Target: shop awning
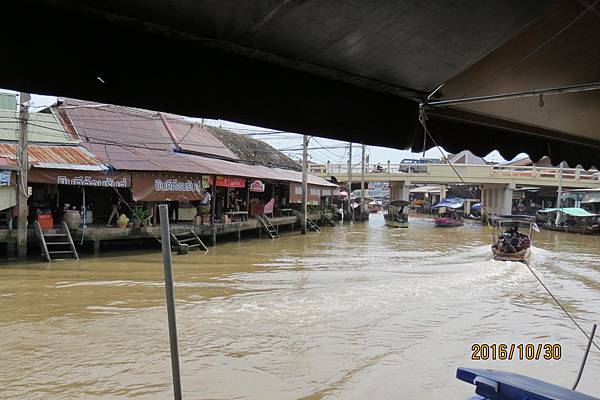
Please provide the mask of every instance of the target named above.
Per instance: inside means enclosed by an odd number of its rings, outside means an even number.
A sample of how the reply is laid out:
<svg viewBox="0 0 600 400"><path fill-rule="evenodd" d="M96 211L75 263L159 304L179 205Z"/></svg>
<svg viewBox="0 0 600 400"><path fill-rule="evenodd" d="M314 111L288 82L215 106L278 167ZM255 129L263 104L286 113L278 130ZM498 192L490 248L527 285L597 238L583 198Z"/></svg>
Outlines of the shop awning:
<svg viewBox="0 0 600 400"><path fill-rule="evenodd" d="M568 208L549 208L538 210L538 213L550 213L557 212L576 217L591 217L597 215L590 213L584 209L580 208L570 207Z"/></svg>
<svg viewBox="0 0 600 400"><path fill-rule="evenodd" d="M581 203L600 203L600 192L588 192L587 194L586 192L581 201Z"/></svg>
<svg viewBox="0 0 600 400"><path fill-rule="evenodd" d="M462 208L464 205L464 199L460 198L448 198L442 200L432 207L432 209L446 208L457 209Z"/></svg>
<svg viewBox="0 0 600 400"><path fill-rule="evenodd" d="M134 201L190 201L201 200L204 196L204 190L202 184L202 176L193 174L159 173L146 173L138 172L132 174L132 197Z"/></svg>
<svg viewBox="0 0 600 400"><path fill-rule="evenodd" d="M424 193L439 194L441 189L440 190L440 186L434 186L436 185L431 186L428 185L415 188L409 190L410 193Z"/></svg>

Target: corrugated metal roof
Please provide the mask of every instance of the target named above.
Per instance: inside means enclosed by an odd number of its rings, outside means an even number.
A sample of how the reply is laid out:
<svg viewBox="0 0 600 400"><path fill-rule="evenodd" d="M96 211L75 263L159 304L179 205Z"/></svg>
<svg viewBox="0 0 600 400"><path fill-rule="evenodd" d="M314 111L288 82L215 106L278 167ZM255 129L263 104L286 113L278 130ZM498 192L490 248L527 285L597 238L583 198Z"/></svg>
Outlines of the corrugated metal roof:
<svg viewBox="0 0 600 400"><path fill-rule="evenodd" d="M171 129L175 136L176 142L176 146L183 151L198 153L202 153L230 159L239 159L227 146L214 136L203 126L193 122L171 114L164 114L166 122Z"/></svg>
<svg viewBox="0 0 600 400"><path fill-rule="evenodd" d="M63 99L61 111L67 117L81 139L81 144L105 163L111 165L118 170L192 173L210 175L234 176L279 181L302 182L301 172L258 165L254 165L174 151L174 142L159 115L150 111L92 103L71 99ZM175 136L184 143L188 134L206 135L204 132L195 131L198 127L179 122L172 123L174 117L166 116ZM337 186L318 177L309 176L309 183L324 186ZM227 150L222 144L214 147L193 142L187 144L200 150L207 149L223 149ZM213 140L218 140L208 133Z"/></svg>
<svg viewBox="0 0 600 400"><path fill-rule="evenodd" d="M70 137L64 129L61 123L55 118L53 114L43 113L29 113L28 138L30 142L44 143L71 144L79 143L78 141ZM19 128L19 113L16 111L0 110L0 141L17 141L17 135Z"/></svg>
<svg viewBox="0 0 600 400"><path fill-rule="evenodd" d="M58 146L28 145L29 164L33 167L43 168L82 170L106 170L107 168L103 162L91 154L88 150L81 146ZM16 146L12 144L0 144L0 165L17 165L16 156Z"/></svg>

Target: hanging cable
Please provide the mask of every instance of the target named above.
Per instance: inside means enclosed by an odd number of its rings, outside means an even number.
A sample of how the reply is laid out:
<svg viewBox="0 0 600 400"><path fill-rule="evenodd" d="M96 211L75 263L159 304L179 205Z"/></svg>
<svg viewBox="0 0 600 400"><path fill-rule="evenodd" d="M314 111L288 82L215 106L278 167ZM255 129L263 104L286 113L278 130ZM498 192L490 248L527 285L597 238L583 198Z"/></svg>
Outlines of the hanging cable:
<svg viewBox="0 0 600 400"><path fill-rule="evenodd" d="M526 260L523 260L524 263L535 278L567 316L591 343L600 351L600 347L593 339L580 325L541 279L535 272ZM449 164L451 168L459 179L467 188L471 193L473 195L460 174L449 160L430 132L427 127L427 117L425 109L421 104L419 115L419 120L424 130L425 134L438 149L442 155L443 159ZM487 214L487 212L484 205L482 204L483 211ZM517 252L513 245L509 243L515 252Z"/></svg>

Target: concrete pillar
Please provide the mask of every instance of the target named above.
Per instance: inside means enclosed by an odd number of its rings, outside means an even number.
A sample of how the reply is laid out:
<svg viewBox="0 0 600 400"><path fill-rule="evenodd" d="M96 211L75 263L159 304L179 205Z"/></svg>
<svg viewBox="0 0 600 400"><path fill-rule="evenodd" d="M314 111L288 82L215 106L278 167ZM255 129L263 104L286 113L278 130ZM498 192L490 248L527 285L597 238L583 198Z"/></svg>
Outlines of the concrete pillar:
<svg viewBox="0 0 600 400"><path fill-rule="evenodd" d="M409 181L401 182L403 181L394 181L389 183L390 187L390 200L409 200L409 193L411 182Z"/></svg>
<svg viewBox="0 0 600 400"><path fill-rule="evenodd" d="M482 213L486 213L490 215L512 214L512 202L513 192L515 188L514 184L503 185L497 184L486 184L482 186L481 192L482 202Z"/></svg>
<svg viewBox="0 0 600 400"><path fill-rule="evenodd" d="M440 202L443 199L445 199L447 194L447 186L445 185L440 185Z"/></svg>
<svg viewBox="0 0 600 400"><path fill-rule="evenodd" d="M100 240L94 240L93 243L93 251L95 256L99 256L100 254Z"/></svg>

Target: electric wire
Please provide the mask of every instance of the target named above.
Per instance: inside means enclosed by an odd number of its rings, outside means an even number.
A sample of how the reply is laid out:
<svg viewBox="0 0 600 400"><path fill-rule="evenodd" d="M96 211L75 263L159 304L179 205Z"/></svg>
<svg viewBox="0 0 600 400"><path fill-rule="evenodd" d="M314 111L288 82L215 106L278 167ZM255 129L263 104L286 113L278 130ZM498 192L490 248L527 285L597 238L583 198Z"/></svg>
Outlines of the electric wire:
<svg viewBox="0 0 600 400"><path fill-rule="evenodd" d="M600 351L600 347L580 325L547 286L535 272L526 260L522 260L532 274L554 301L574 324L593 345ZM419 114L419 120L426 134L434 145L440 152L445 161L448 163L461 182L465 185L466 189L470 191L466 183L460 174L446 156L437 142L429 131L426 124L427 118L425 110L422 107ZM487 213L483 204L482 205L482 209ZM516 251L512 244L509 245Z"/></svg>

